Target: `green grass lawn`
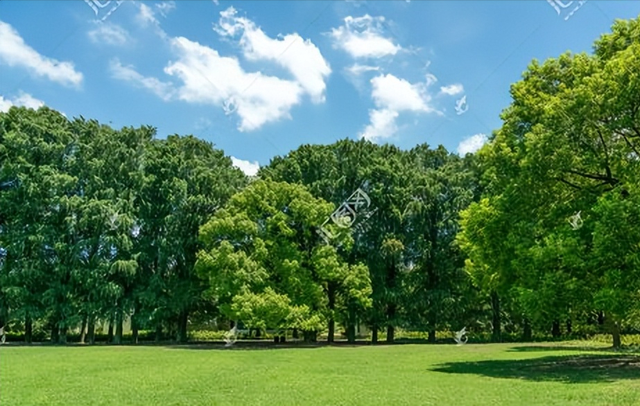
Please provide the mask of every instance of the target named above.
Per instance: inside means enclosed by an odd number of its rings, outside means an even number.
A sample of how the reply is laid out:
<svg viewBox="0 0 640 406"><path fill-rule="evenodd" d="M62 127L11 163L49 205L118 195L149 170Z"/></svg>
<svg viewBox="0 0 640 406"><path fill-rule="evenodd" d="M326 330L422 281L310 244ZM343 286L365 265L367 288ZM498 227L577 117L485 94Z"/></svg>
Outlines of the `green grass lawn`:
<svg viewBox="0 0 640 406"><path fill-rule="evenodd" d="M616 405L640 405L640 355L614 353L602 348L582 348L555 344L540 345L504 344L357 346L338 345L333 347L252 349L237 347L226 349L221 346L162 347L142 346L98 346L92 347L0 346L0 406L69 405L208 405L368 405L428 405L451 406L487 405Z"/></svg>

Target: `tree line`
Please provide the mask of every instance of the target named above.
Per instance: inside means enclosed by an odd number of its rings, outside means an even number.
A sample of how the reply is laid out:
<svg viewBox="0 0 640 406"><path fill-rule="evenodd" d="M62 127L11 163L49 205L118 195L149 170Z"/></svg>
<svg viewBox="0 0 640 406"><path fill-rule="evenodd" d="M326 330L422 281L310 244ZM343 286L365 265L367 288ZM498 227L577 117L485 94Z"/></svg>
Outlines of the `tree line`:
<svg viewBox="0 0 640 406"><path fill-rule="evenodd" d="M82 117L70 119L46 107L36 110L14 107L0 115L0 324L23 333L25 341L32 342L34 330L43 331L52 342L65 343L70 330L80 328L82 341L94 342L96 325L109 324L111 342L122 343L124 319L131 319L132 341L137 342L140 331L154 331L158 341L167 335L186 342L189 327L213 320L225 322L239 320L254 330L293 329L309 341L326 331L330 343L340 329L354 342L358 323L370 327L374 343L382 333L386 342L394 342L397 328L427 332L429 342L436 342L438 332L466 328L476 333L489 333L499 342L508 332L530 340L534 332L560 334L606 329L620 346L620 333L638 328L640 295L640 19L615 22L611 32L596 41L593 55L568 53L541 63L533 61L519 82L511 86L512 103L502 114L503 124L479 152L462 157L424 143L409 150L346 139L327 145L304 145L261 168L256 177L247 177L213 144L186 135L156 139L154 127L116 129ZM346 228L334 213L357 190L367 195L371 210ZM329 241L320 232L321 228L333 235Z"/></svg>

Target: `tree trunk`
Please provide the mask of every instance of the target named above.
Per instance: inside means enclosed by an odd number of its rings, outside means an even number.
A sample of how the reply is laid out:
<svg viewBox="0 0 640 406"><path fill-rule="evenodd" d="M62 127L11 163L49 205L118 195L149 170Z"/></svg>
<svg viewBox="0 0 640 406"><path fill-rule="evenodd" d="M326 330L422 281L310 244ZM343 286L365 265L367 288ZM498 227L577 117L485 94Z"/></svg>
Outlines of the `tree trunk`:
<svg viewBox="0 0 640 406"><path fill-rule="evenodd" d="M28 312L27 312L25 316L25 335L24 339L26 343L31 344L33 339L33 322Z"/></svg>
<svg viewBox="0 0 640 406"><path fill-rule="evenodd" d="M188 326L188 310L184 310L180 312L178 319L178 333L177 338L179 343L187 343L188 330L187 332Z"/></svg>
<svg viewBox="0 0 640 406"><path fill-rule="evenodd" d="M328 290L327 295L328 293L328 307L329 311L328 330L327 343L334 343L335 327L334 311L335 309L335 295L336 297L335 286L331 283L329 283Z"/></svg>
<svg viewBox="0 0 640 406"><path fill-rule="evenodd" d="M87 336L88 340L91 345L95 344L95 316L91 315L88 322L87 332Z"/></svg>
<svg viewBox="0 0 640 406"><path fill-rule="evenodd" d="M134 309L134 311L131 317L131 322L132 340L133 344L138 344L139 342L139 318L141 305L137 302L136 303Z"/></svg>
<svg viewBox="0 0 640 406"><path fill-rule="evenodd" d="M139 330L137 318L135 314L134 314L131 319L132 339L133 344L138 344L139 342Z"/></svg>
<svg viewBox="0 0 640 406"><path fill-rule="evenodd" d="M616 349L621 347L621 337L619 325L618 323L613 323L612 335L613 343L613 348L617 348Z"/></svg>
<svg viewBox="0 0 640 406"><path fill-rule="evenodd" d="M393 323L395 322L396 306L395 304L389 304L387 308L387 326L386 343L390 344L394 342L395 334L395 329Z"/></svg>
<svg viewBox="0 0 640 406"><path fill-rule="evenodd" d="M299 338L299 334L297 329L295 328L294 328L292 333L292 337L293 339L297 339ZM256 333L256 337L257 339L260 335L260 331L259 329Z"/></svg>
<svg viewBox="0 0 640 406"><path fill-rule="evenodd" d="M59 329L57 323L57 321L52 328L51 333L51 343L56 344L58 343L59 339Z"/></svg>
<svg viewBox="0 0 640 406"><path fill-rule="evenodd" d="M552 326L552 337L555 338L559 338L561 335L560 327L560 323L558 320L554 320Z"/></svg>
<svg viewBox="0 0 640 406"><path fill-rule="evenodd" d="M109 322L108 331L107 342L111 344L114 338L113 319L110 319Z"/></svg>
<svg viewBox="0 0 640 406"><path fill-rule="evenodd" d="M621 347L621 338L620 327L619 323L610 316L606 314L604 318L604 323L608 331L612 334L613 346L614 349L617 349Z"/></svg>
<svg viewBox="0 0 640 406"><path fill-rule="evenodd" d="M501 321L500 300L497 292L493 291L491 294L492 319L492 340L495 342L501 342Z"/></svg>
<svg viewBox="0 0 640 406"><path fill-rule="evenodd" d="M356 308L354 304L350 303L348 307L348 313L347 334L347 338L349 343L355 343L356 339Z"/></svg>
<svg viewBox="0 0 640 406"><path fill-rule="evenodd" d="M429 310L428 319L429 328L428 333L428 342L431 343L436 343L436 333L437 319L437 315L436 310L432 308L432 309Z"/></svg>
<svg viewBox="0 0 640 406"><path fill-rule="evenodd" d="M304 341L307 342L316 342L317 340L317 331L304 331L303 333Z"/></svg>
<svg viewBox="0 0 640 406"><path fill-rule="evenodd" d="M59 329L59 344L65 345L66 343L67 345L67 337L68 327L65 325Z"/></svg>
<svg viewBox="0 0 640 406"><path fill-rule="evenodd" d="M162 325L158 322L157 326L156 324L155 341L156 343L160 342L162 339Z"/></svg>
<svg viewBox="0 0 640 406"><path fill-rule="evenodd" d="M566 330L567 334L571 334L572 332L572 322L570 318L566 320Z"/></svg>
<svg viewBox="0 0 640 406"><path fill-rule="evenodd" d="M116 315L116 329L115 333L114 340L113 339L114 344L118 345L122 344L123 332L123 315L121 311L118 311Z"/></svg>
<svg viewBox="0 0 640 406"><path fill-rule="evenodd" d="M386 343L391 344L394 342L395 329L393 325L388 325L387 328L386 339Z"/></svg>
<svg viewBox="0 0 640 406"><path fill-rule="evenodd" d="M81 327L80 343L83 344L85 343L86 335L87 317L86 313L85 315L83 315Z"/></svg>
<svg viewBox="0 0 640 406"><path fill-rule="evenodd" d="M524 319L524 324L523 341L528 342L532 341L532 331L530 322L531 321L527 318Z"/></svg>

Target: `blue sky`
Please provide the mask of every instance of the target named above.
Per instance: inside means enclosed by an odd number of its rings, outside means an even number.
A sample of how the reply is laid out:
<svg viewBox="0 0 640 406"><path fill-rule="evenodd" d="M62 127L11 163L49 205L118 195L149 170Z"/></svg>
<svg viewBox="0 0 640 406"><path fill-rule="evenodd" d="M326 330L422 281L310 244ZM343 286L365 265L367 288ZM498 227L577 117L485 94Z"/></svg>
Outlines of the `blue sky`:
<svg viewBox="0 0 640 406"><path fill-rule="evenodd" d="M44 104L71 117L84 116L116 127L150 125L157 128L160 139L172 134L192 134L209 141L225 151L245 172L252 173L257 167L304 144L328 144L343 138L366 138L378 143L392 143L407 149L424 142L462 153L473 152L500 123L499 114L510 103L509 86L519 78L532 59L544 60L567 51L590 52L594 40L608 30L615 19L640 16L640 1L542 1L272 1L34 1L0 0L0 111L19 104L34 107Z"/></svg>

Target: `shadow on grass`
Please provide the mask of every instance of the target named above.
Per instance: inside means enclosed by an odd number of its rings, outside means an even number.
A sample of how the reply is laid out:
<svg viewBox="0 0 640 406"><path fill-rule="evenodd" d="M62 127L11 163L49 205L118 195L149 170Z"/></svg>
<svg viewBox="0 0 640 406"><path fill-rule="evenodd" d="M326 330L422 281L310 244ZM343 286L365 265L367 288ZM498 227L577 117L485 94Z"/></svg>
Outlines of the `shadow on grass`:
<svg viewBox="0 0 640 406"><path fill-rule="evenodd" d="M205 350L268 350L291 349L311 349L327 347L364 347L373 345L376 346L383 346L387 345L386 343L372 344L367 341L357 341L354 343L349 343L345 341L338 341L331 343L327 343L326 341L316 342L291 341L283 343L274 343L271 341L259 341L239 341L230 346L226 346L224 342L207 342L165 345L165 348L172 349Z"/></svg>
<svg viewBox="0 0 640 406"><path fill-rule="evenodd" d="M484 375L488 377L498 378L521 379L535 381L556 381L570 383L608 382L627 379L635 379L640 380L640 356L634 355L620 355L614 354L610 355L588 354L576 356L552 356L522 360L493 360L474 362L458 362L441 364L430 370L445 373Z"/></svg>
<svg viewBox="0 0 640 406"><path fill-rule="evenodd" d="M329 343L325 340L314 342L305 342L301 340L276 343L270 340L254 339L246 339L248 340L237 341L234 345L227 347L223 341L212 341L190 342L183 344L179 344L174 342L164 344L165 348L176 349L207 350L263 350L320 348L325 347L352 347L352 348L373 346L376 347L397 346L417 344L434 345L425 340L417 339L399 339L390 344L385 341L379 341L375 344L368 340L358 339L353 344L344 339L337 339L333 342Z"/></svg>
<svg viewBox="0 0 640 406"><path fill-rule="evenodd" d="M579 346L577 345L527 345L525 346L518 346L510 348L507 352L533 352L556 351L576 351L584 352L586 351L597 352L601 351L606 352L614 351L611 346L605 347L599 347L584 345Z"/></svg>

